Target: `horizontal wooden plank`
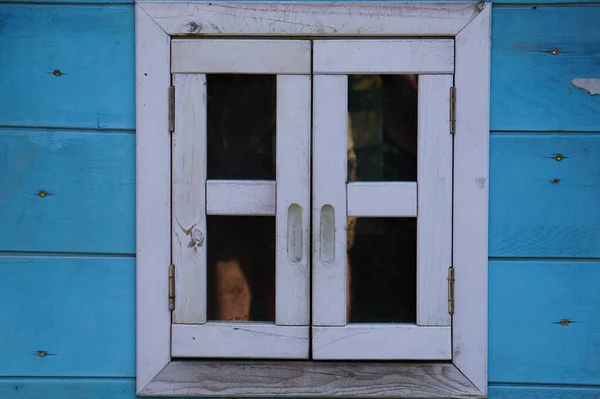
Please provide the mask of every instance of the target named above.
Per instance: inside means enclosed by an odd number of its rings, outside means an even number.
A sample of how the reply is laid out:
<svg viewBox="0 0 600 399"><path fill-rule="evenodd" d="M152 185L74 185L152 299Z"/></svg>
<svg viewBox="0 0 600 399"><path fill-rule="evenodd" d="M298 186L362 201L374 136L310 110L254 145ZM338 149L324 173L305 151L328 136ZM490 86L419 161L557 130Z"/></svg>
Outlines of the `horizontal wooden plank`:
<svg viewBox="0 0 600 399"><path fill-rule="evenodd" d="M393 217L417 217L417 182L391 182L389 183L347 183L347 207L348 216L370 216Z"/></svg>
<svg viewBox="0 0 600 399"><path fill-rule="evenodd" d="M600 96L591 95L571 85L572 78L600 78L600 29L592 29L600 18L600 7L553 7L540 6L523 8L498 8L494 10L492 29L491 106L491 130L586 131L597 130L600 125Z"/></svg>
<svg viewBox="0 0 600 399"><path fill-rule="evenodd" d="M40 399L42 398L51 399L137 399L135 392L135 378L0 378L0 397L8 399Z"/></svg>
<svg viewBox="0 0 600 399"><path fill-rule="evenodd" d="M0 181L2 185L0 192L0 217L3 227L0 231L0 250L12 251L77 252L135 254L135 137L132 133L31 130L0 130L0 146L4 149L0 153Z"/></svg>
<svg viewBox="0 0 600 399"><path fill-rule="evenodd" d="M207 214L212 215L251 215L274 216L276 212L276 181L250 181L218 180L208 180L207 185L206 200Z"/></svg>
<svg viewBox="0 0 600 399"><path fill-rule="evenodd" d="M552 4L577 4L598 3L598 0L546 0L542 2L541 1L525 0L503 0L499 1L495 1L493 5L510 4ZM108 4L119 3L126 3L128 4L133 3L133 0L112 0L108 1L104 0L19 0L19 2L24 3L80 3L84 4L89 3L91 4L96 3L104 3ZM445 0L448 2L464 2L468 0ZM179 0L164 0L167 2L174 2ZM417 0L403 0L407 2L419 1Z"/></svg>
<svg viewBox="0 0 600 399"><path fill-rule="evenodd" d="M306 40L258 40L244 39L240 40L206 39L178 39L171 42L171 72L176 73L249 73L289 74L311 74L311 42Z"/></svg>
<svg viewBox="0 0 600 399"><path fill-rule="evenodd" d="M15 399L36 399L43 398L70 399L79 399L83 397L87 399L138 399L135 395L135 378L4 378L0 378L0 397ZM561 386L546 386L500 385L490 384L488 393L490 399L597 399L600 394L600 387L596 386L585 387Z"/></svg>
<svg viewBox="0 0 600 399"><path fill-rule="evenodd" d="M3 319L0 328L0 376L58 376L135 377L135 260L131 258L17 257L0 257L0 313Z"/></svg>
<svg viewBox="0 0 600 399"><path fill-rule="evenodd" d="M381 73L385 74L394 73L454 73L454 40L442 39L433 40L429 39L373 40L350 39L348 40L315 40L313 54L314 74L324 74Z"/></svg>
<svg viewBox="0 0 600 399"><path fill-rule="evenodd" d="M305 397L322 398L326 397L393 398L481 398L482 396L467 378L450 363L425 364L415 363L358 363L261 361L244 362L202 361L174 361L162 370L153 381L144 388L141 394L157 396L175 393L186 396L229 397Z"/></svg>
<svg viewBox="0 0 600 399"><path fill-rule="evenodd" d="M190 4L183 2L140 2L143 9L170 35L224 35L268 36L311 35L348 36L354 35L369 36L421 36L425 35L452 36L458 32L480 12L472 1L450 6L446 3L407 4L402 2L351 2L347 5L331 1L311 4L300 1L288 5L284 4L268 5L251 2L217 2L203 1ZM323 20L323 13L332 13L333 17Z"/></svg>
<svg viewBox="0 0 600 399"><path fill-rule="evenodd" d="M392 360L396 359L415 360L450 360L452 356L451 331L451 326L430 326L424 327L406 324L352 324L342 327L313 327L312 342L313 359L333 359Z"/></svg>
<svg viewBox="0 0 600 399"><path fill-rule="evenodd" d="M488 391L488 398L491 399L598 399L600 396L600 387L596 386L588 387L579 386L575 387L571 386L542 386L530 385L526 386L512 385L496 385L490 384Z"/></svg>
<svg viewBox="0 0 600 399"><path fill-rule="evenodd" d="M567 384L600 384L600 320L597 315L600 308L600 297L597 290L600 285L600 262L583 261L573 262L545 261L492 261L489 266L490 288L489 311L489 380L493 382Z"/></svg>
<svg viewBox="0 0 600 399"><path fill-rule="evenodd" d="M0 125L24 126L133 129L135 125L134 66L134 17L132 5L109 6L41 5L1 4L0 9L2 28L0 39L3 45L0 55L0 110Z"/></svg>
<svg viewBox="0 0 600 399"><path fill-rule="evenodd" d="M307 359L309 354L309 328L305 326L280 326L269 323L245 323L214 322L201 325L177 324L172 326L172 357L232 358L270 358L293 359Z"/></svg>
<svg viewBox="0 0 600 399"><path fill-rule="evenodd" d="M489 249L491 257L600 257L600 161L600 134L549 134L493 134L491 138L490 161L490 222Z"/></svg>

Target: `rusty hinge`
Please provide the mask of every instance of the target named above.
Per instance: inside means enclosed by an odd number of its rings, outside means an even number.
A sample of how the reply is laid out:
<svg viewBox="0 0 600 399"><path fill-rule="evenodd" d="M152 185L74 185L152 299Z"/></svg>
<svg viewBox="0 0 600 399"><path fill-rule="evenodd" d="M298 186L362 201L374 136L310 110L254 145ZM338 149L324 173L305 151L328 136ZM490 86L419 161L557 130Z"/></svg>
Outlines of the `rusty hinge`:
<svg viewBox="0 0 600 399"><path fill-rule="evenodd" d="M453 134L455 133L456 123L456 88L451 86L450 91L450 133Z"/></svg>
<svg viewBox="0 0 600 399"><path fill-rule="evenodd" d="M451 316L454 312L454 268L451 266L448 270L448 311Z"/></svg>
<svg viewBox="0 0 600 399"><path fill-rule="evenodd" d="M172 312L175 308L175 267L172 263L169 267L169 308Z"/></svg>
<svg viewBox="0 0 600 399"><path fill-rule="evenodd" d="M175 87L170 85L169 90L169 130L172 134L173 133L175 129Z"/></svg>

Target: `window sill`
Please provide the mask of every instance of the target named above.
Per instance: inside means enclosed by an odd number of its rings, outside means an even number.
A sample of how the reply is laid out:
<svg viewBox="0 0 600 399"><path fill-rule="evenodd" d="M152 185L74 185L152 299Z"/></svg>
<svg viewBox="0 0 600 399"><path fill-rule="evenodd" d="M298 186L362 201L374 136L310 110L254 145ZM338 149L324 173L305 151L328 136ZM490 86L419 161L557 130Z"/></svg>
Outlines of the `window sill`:
<svg viewBox="0 0 600 399"><path fill-rule="evenodd" d="M486 398L452 363L401 363L365 362L356 363L296 361L261 361L177 360L169 363L154 379L139 392L139 396L195 396L218 397L303 397L420 398Z"/></svg>

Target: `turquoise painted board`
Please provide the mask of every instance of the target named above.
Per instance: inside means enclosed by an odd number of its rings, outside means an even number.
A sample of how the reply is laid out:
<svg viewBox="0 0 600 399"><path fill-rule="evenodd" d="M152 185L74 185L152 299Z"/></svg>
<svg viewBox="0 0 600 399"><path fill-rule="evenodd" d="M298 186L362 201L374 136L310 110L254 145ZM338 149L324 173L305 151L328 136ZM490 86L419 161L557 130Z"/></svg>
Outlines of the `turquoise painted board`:
<svg viewBox="0 0 600 399"><path fill-rule="evenodd" d="M116 379L100 378L64 378L0 378L0 398L7 399L137 399L135 392L135 380L132 378L120 378Z"/></svg>
<svg viewBox="0 0 600 399"><path fill-rule="evenodd" d="M567 262L553 261L491 261L489 267L489 381L494 382L561 384L589 384L600 385L600 297L597 292L600 285L600 262L582 261ZM566 326L560 323L564 320L570 321Z"/></svg>
<svg viewBox="0 0 600 399"><path fill-rule="evenodd" d="M76 252L135 254L135 135L131 133L27 130L4 130L0 131L0 189L0 251L17 251Z"/></svg>
<svg viewBox="0 0 600 399"><path fill-rule="evenodd" d="M497 131L520 131L524 130L543 131L597 131L600 126L600 95L593 96L571 85L572 78L600 78L600 29L596 29L600 16L600 7L553 7L539 6L535 8L496 8L492 15L491 129ZM551 49L559 49L558 55L551 55Z"/></svg>
<svg viewBox="0 0 600 399"><path fill-rule="evenodd" d="M600 257L600 145L600 134L525 134L521 133L505 134L491 134L490 189L490 225L489 252L491 257ZM560 153L564 158L558 162L555 157Z"/></svg>
<svg viewBox="0 0 600 399"><path fill-rule="evenodd" d="M0 4L0 40L2 44L0 55L0 110L0 125L21 126L70 127L100 129L131 129L135 128L134 65L134 17L133 6L93 6ZM54 76L55 69L61 72L60 76Z"/></svg>
<svg viewBox="0 0 600 399"><path fill-rule="evenodd" d="M135 262L134 258L36 257L0 257L0 312L2 319L0 326L0 376L91 376L120 377L135 376Z"/></svg>
<svg viewBox="0 0 600 399"><path fill-rule="evenodd" d="M600 387L591 387L549 386L499 386L491 385L488 390L488 395L489 399L600 399Z"/></svg>
<svg viewBox="0 0 600 399"><path fill-rule="evenodd" d="M135 379L131 378L51 378L0 378L0 398L7 399L139 399L135 394ZM171 396L169 399L178 399Z"/></svg>

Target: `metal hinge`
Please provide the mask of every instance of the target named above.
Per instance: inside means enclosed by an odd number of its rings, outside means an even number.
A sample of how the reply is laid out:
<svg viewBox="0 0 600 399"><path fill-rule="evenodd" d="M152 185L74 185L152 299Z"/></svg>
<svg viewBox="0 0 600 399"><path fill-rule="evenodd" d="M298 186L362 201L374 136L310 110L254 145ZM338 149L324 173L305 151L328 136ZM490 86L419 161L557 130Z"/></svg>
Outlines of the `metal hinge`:
<svg viewBox="0 0 600 399"><path fill-rule="evenodd" d="M169 90L169 130L172 134L173 133L175 129L175 87L170 85Z"/></svg>
<svg viewBox="0 0 600 399"><path fill-rule="evenodd" d="M175 267L172 263L169 267L169 308L172 312L175 308Z"/></svg>
<svg viewBox="0 0 600 399"><path fill-rule="evenodd" d="M456 117L456 88L451 86L450 91L450 133L453 134L455 133Z"/></svg>
<svg viewBox="0 0 600 399"><path fill-rule="evenodd" d="M454 312L454 269L455 268L451 267L448 270L448 311L451 316Z"/></svg>

